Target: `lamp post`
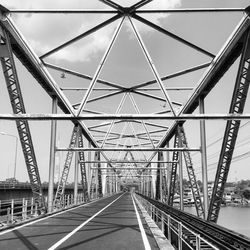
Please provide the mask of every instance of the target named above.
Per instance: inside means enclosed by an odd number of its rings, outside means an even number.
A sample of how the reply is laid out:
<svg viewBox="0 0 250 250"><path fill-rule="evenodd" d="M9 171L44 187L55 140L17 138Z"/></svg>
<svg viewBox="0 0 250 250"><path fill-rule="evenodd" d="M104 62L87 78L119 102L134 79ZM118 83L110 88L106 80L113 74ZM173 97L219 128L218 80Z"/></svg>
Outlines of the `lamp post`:
<svg viewBox="0 0 250 250"><path fill-rule="evenodd" d="M18 139L18 137L14 135L3 132L0 132L1 135L5 135L7 136L14 137L15 139L15 151L14 166L14 181L16 178L16 170L17 156Z"/></svg>

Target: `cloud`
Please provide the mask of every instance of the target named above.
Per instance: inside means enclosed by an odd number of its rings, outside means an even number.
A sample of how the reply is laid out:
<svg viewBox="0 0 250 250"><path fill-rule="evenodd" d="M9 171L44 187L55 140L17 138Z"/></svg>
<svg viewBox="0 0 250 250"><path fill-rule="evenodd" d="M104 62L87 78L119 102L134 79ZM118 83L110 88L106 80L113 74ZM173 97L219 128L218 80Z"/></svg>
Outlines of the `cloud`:
<svg viewBox="0 0 250 250"><path fill-rule="evenodd" d="M111 17L108 15L95 15L97 14L89 15L63 15L21 14L17 14L12 16L17 26L24 35L28 42L38 55L41 55L87 30L96 25ZM72 62L83 61L88 61L99 53L104 51L109 43L115 27L114 25L109 25L90 36L52 55L53 58L57 60L64 60ZM51 9L55 8L66 9L109 9L110 7L106 6L97 0L86 1L78 0L52 0L25 0L21 1L15 0L2 0L1 4L10 9ZM155 8L157 9L172 8L180 6L182 0L155 0L142 8ZM150 19L155 23L160 24L162 18L167 16L163 14L150 15ZM139 30L143 32L150 32L153 30L145 28L145 25L137 25ZM128 0L119 0L119 4L128 4ZM131 4L138 2L130 0Z"/></svg>

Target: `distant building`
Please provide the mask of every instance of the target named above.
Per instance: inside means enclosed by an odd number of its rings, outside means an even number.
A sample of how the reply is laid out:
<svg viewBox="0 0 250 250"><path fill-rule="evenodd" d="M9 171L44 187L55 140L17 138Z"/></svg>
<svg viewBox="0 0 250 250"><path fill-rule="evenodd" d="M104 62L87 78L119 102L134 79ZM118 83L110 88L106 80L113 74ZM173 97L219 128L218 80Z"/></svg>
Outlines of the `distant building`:
<svg viewBox="0 0 250 250"><path fill-rule="evenodd" d="M14 178L13 178L8 178L4 181L7 183L15 184L20 182L16 179Z"/></svg>

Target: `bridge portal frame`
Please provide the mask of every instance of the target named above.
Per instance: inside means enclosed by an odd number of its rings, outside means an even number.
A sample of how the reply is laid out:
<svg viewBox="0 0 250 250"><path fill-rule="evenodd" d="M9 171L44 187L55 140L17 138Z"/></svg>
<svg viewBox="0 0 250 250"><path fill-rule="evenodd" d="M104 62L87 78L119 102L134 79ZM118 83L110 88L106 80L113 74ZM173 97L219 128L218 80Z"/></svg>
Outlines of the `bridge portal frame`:
<svg viewBox="0 0 250 250"><path fill-rule="evenodd" d="M245 12L245 16L240 23L233 34L229 39L220 53L214 58L200 83L189 100L185 105L177 116L171 117L155 115L148 116L138 115L133 116L117 115L113 115L106 116L102 114L93 116L81 116L80 113L86 101L86 98L82 101L76 117L74 110L57 86L54 81L50 76L42 59L60 49L99 29L108 24L104 22L100 25L87 33L60 46L45 54L39 60L26 43L8 16L9 11L5 8L1 7L1 26L10 36L11 43L16 45L13 49L15 53L19 55L19 59L30 69L32 69L32 73L38 81L45 89L51 97L58 97L58 104L67 115L30 115L26 114L16 115L1 115L0 119L21 120L54 120L67 119L80 124L83 129L83 133L93 146L98 148L98 145L84 124L81 120L86 119L112 119L125 119L129 120L133 119L170 119L175 121L162 140L158 143L157 147L164 148L176 132L178 125L189 119L227 119L234 120L249 119L250 115L237 115L233 114L225 115L201 115L195 116L189 115L198 105L201 96L205 97L240 54L244 44L243 37L247 29L249 29L249 7ZM209 56L213 57L212 54L157 26L140 17L136 13L137 9L151 1L141 1L129 8L125 8L116 4L109 0L103 0L101 1L115 9L116 17L108 22L111 22L123 16L127 15L149 26ZM197 10L187 9L185 10L166 10L165 12L189 12L226 11L239 11L239 9L201 9ZM96 76L91 79L93 86L98 80L98 70ZM156 81L161 83L162 79L160 79L155 72ZM154 152L149 160L153 159L157 152ZM123 88L120 92L129 91ZM106 160L108 158L101 152ZM142 42L141 47L145 49ZM151 10L152 13L158 10ZM143 13L139 9L138 13ZM139 42L141 38L137 36ZM167 98L171 106L171 101ZM145 86L150 85L147 82ZM94 13L96 11L88 11ZM37 13L42 11L37 10ZM28 60L29 65L26 64ZM132 25L131 18L129 17ZM58 11L53 12L60 13Z"/></svg>

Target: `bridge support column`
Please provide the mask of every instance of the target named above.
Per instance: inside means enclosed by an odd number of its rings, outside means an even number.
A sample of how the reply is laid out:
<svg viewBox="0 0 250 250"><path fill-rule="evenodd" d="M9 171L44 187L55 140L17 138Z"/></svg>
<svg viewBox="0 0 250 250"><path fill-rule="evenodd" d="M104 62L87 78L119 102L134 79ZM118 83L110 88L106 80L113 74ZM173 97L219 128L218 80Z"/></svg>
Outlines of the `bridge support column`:
<svg viewBox="0 0 250 250"><path fill-rule="evenodd" d="M116 186L115 190L116 188L116 194L118 191L118 177L116 173L115 176L115 188Z"/></svg>
<svg viewBox="0 0 250 250"><path fill-rule="evenodd" d="M200 128L201 146L201 154L202 170L202 174L203 192L203 196L204 214L204 219L206 219L208 214L209 201L208 196L208 186L207 167L207 160L206 141L206 140L205 121L206 120L200 120ZM201 115L202 113L203 115L205 111L204 104L204 98L200 98L199 103L199 107Z"/></svg>
<svg viewBox="0 0 250 250"><path fill-rule="evenodd" d="M114 172L113 177L113 189L114 187L113 193L116 193L116 175Z"/></svg>
<svg viewBox="0 0 250 250"><path fill-rule="evenodd" d="M180 185L179 183L180 195L180 210L184 210L183 201L184 196L183 195L183 164L182 153L183 152L179 151L179 181ZM179 144L178 142L180 149L183 145L182 146L182 141L179 134Z"/></svg>
<svg viewBox="0 0 250 250"><path fill-rule="evenodd" d="M171 164L169 163L167 163L167 178L166 183L167 181L166 188L167 188L166 192L166 196L165 198L167 203L168 203L168 199L170 191L171 174ZM166 161L169 162L170 160L170 152L168 151L166 151ZM166 145L167 148L169 148L169 141Z"/></svg>
<svg viewBox="0 0 250 250"><path fill-rule="evenodd" d="M74 205L77 205L78 188L78 181L79 173L78 169L79 161L79 157L78 153L75 153L75 161L74 178ZM78 125L76 137L76 141L77 143L80 135L81 137L79 127ZM75 144L78 145L78 143Z"/></svg>
<svg viewBox="0 0 250 250"><path fill-rule="evenodd" d="M53 212L53 206L54 188L54 177L55 161L55 157L56 139L56 128L57 122L56 120L52 120L51 123L51 133L50 152L50 156L49 173L49 177L48 196L48 211L49 213ZM52 101L52 112L53 114L57 113L57 98L53 98Z"/></svg>
<svg viewBox="0 0 250 250"><path fill-rule="evenodd" d="M88 162L89 162L87 166L87 171L86 171L88 178L87 177L88 189L88 193L90 199L91 197L90 198L91 190L92 176L92 172L93 170L91 168L91 151L88 151ZM91 148L91 144L92 143L88 142L88 147Z"/></svg>
<svg viewBox="0 0 250 250"><path fill-rule="evenodd" d="M223 196L224 191L233 155L240 126L241 120L228 120L226 124L222 145L217 167L217 171L215 177L214 186L209 208L207 221L208 220L216 223L218 218ZM237 115L243 113L247 97L250 84L250 29L248 28L242 38L243 45L240 59L236 81L230 106L229 113ZM249 15L248 18L249 21Z"/></svg>

